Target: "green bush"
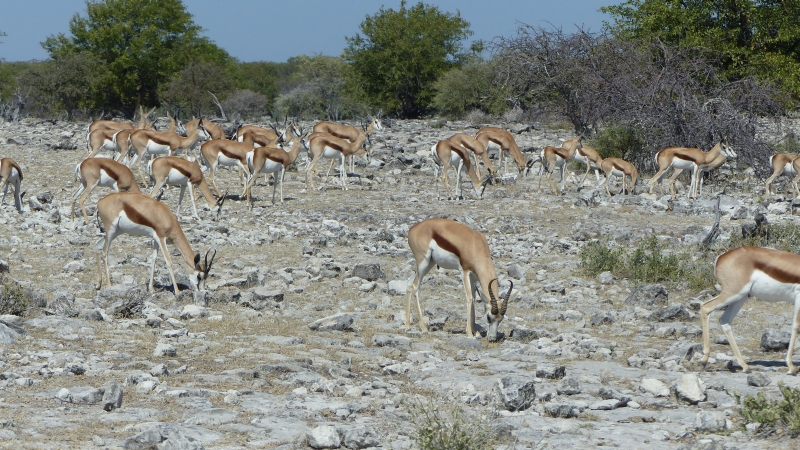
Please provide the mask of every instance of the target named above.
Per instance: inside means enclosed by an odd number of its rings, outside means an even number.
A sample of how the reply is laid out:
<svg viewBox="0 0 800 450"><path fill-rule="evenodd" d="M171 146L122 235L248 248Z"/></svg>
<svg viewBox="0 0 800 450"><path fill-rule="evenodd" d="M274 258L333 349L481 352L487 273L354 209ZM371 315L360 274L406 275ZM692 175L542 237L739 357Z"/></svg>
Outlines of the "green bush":
<svg viewBox="0 0 800 450"><path fill-rule="evenodd" d="M579 255L581 260L579 268L584 274L593 277L604 271L609 271L618 277L627 278L637 284L663 282L679 284L686 284L693 289L703 289L714 284L713 265L704 260L693 261L690 256L684 253L678 254L665 254L665 246L656 238L652 236L642 240L632 252L626 253L620 249L613 249L609 247L607 242L592 242L581 248Z"/></svg>
<svg viewBox="0 0 800 450"><path fill-rule="evenodd" d="M637 136L636 132L632 127L620 126L614 125L601 130L596 138L592 139L590 143L592 147L596 149L603 158L615 157L630 160L633 155L643 150L644 144Z"/></svg>
<svg viewBox="0 0 800 450"><path fill-rule="evenodd" d="M500 115L507 109L502 90L494 81L495 71L490 62L482 61L474 61L462 67L453 69L440 76L434 86L436 93L432 103L439 113L445 116L457 119L463 119L471 110L478 110L491 115Z"/></svg>
<svg viewBox="0 0 800 450"><path fill-rule="evenodd" d="M782 428L786 430L793 436L800 435L800 389L789 387L779 382L778 387L784 399L769 398L762 393L758 393L756 396L748 395L742 400L737 394L736 398L740 405L739 413L746 423L761 423L763 427L774 429Z"/></svg>
<svg viewBox="0 0 800 450"><path fill-rule="evenodd" d="M0 287L0 315L8 314L22 316L29 306L29 299L21 285L13 281L3 281Z"/></svg>
<svg viewBox="0 0 800 450"><path fill-rule="evenodd" d="M727 250L744 246L748 246L769 247L784 251L795 252L800 251L800 227L794 223L767 224L750 236L746 237L739 235L732 236Z"/></svg>
<svg viewBox="0 0 800 450"><path fill-rule="evenodd" d="M429 398L424 400L418 398L405 404L416 428L417 445L422 450L488 450L493 448L494 436L490 428L490 420L485 416L474 417L465 411L457 402L441 398Z"/></svg>

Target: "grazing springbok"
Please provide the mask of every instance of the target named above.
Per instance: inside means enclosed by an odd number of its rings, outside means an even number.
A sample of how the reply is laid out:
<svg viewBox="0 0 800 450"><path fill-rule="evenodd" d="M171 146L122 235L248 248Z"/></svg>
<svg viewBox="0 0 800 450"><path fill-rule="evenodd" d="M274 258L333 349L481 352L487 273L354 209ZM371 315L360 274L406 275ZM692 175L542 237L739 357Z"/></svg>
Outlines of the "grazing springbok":
<svg viewBox="0 0 800 450"><path fill-rule="evenodd" d="M612 176L618 177L622 177L622 185L620 193L625 194L633 194L638 178L638 171L634 165L626 161L619 158L606 158L601 163L601 168L605 174L605 188L610 197L612 195L609 189L609 183ZM628 176L631 180L630 184L627 189L625 181Z"/></svg>
<svg viewBox="0 0 800 450"><path fill-rule="evenodd" d="M574 148L575 152L572 159L578 162L586 165L586 171L580 183L582 187L588 175L589 171L593 169L598 183L598 185L601 181L599 173L600 171L600 163L602 162L602 158L594 148L587 146L583 144L583 137L577 136L569 140L562 143L561 148L571 149Z"/></svg>
<svg viewBox="0 0 800 450"><path fill-rule="evenodd" d="M437 171L441 168L441 181L444 186L448 199L454 199L463 198L461 183L461 173L463 168L466 168L467 173L473 182L473 188L477 198L482 198L483 191L485 184L480 183L480 179L474 169L466 149L452 141L448 140L442 140L431 146L431 153ZM448 173L451 166L456 172L456 196L452 195L449 186ZM440 199L439 190L439 176L436 172L434 176L436 186L437 198ZM477 189L481 184L483 189Z"/></svg>
<svg viewBox="0 0 800 450"><path fill-rule="evenodd" d="M139 130L135 132L130 136L129 141L130 145L136 150L137 154L134 158L132 164L136 164L137 168L145 186L149 188L147 180L141 170L141 161L145 154L154 156L159 155L166 155L173 156L176 151L183 149L187 149L194 145L198 140L207 140L209 137L204 128L202 118L195 129L184 138L174 133L154 131L150 130Z"/></svg>
<svg viewBox="0 0 800 450"><path fill-rule="evenodd" d="M479 156L484 163L489 174L493 176L495 175L495 170L491 162L486 148L474 137L465 133L457 133L447 139L459 145L472 152L475 157L475 169L479 178L481 176L478 160Z"/></svg>
<svg viewBox="0 0 800 450"><path fill-rule="evenodd" d="M250 144L242 142L224 139L210 140L201 146L201 155L203 163L209 168L209 173L208 178L219 198L222 194L215 182L217 170L220 166L231 167L235 166L240 168L240 178L243 188L240 198L244 198L247 192L246 187L251 175L247 163L247 154L253 151L254 147Z"/></svg>
<svg viewBox="0 0 800 450"><path fill-rule="evenodd" d="M195 162L174 156L169 156L152 159L149 163L149 171L154 180L154 186L149 196L154 199L164 185L180 187L177 211L178 220L181 221L181 206L185 191L188 187L194 217L199 221L201 220L197 211L194 195L194 187L196 186L207 202L209 209L213 212L222 207L226 196L215 199L204 177L200 166Z"/></svg>
<svg viewBox="0 0 800 450"><path fill-rule="evenodd" d="M322 121L314 125L311 133L325 133L353 142L357 139L361 131L357 127L346 125L342 125L326 121ZM380 117L383 111L379 111L376 116L368 116L366 128L362 122L362 129L365 129L368 136L375 131L383 131L383 126ZM350 154L350 170L354 172L354 156ZM333 159L325 176L327 177L335 161Z"/></svg>
<svg viewBox="0 0 800 450"><path fill-rule="evenodd" d="M4 204L7 193L10 185L14 185L14 197L15 207L19 213L22 213L21 192L20 190L23 177L22 171L19 165L11 158L2 158L0 161L0 189L4 189L2 203Z"/></svg>
<svg viewBox="0 0 800 450"><path fill-rule="evenodd" d="M273 147L261 147L255 148L247 154L247 164L250 171L251 175L246 187L247 197L250 202L250 209L252 206L251 187L259 173L275 174L275 181L273 185L272 204L275 205L275 193L278 183L280 183L280 202L284 203L283 186L284 177L286 168L296 161L301 149L304 145L303 140L304 136L294 136L291 141L291 149L288 153L281 148Z"/></svg>
<svg viewBox="0 0 800 450"><path fill-rule="evenodd" d="M323 157L329 159L340 158L340 177L342 188L347 191L345 163L345 158L350 155L369 155L369 151L363 148L367 138L366 130L362 130L357 139L353 142L348 141L326 133L315 132L309 137L308 146L312 159L306 170L306 184L310 183L311 187L316 190L316 186L313 179L317 172L315 166L318 160Z"/></svg>
<svg viewBox="0 0 800 450"><path fill-rule="evenodd" d="M159 248L162 252L173 284L175 296L179 295L179 288L174 275L170 253L165 246L170 242L178 249L191 276L193 290L203 290L216 254L216 250L209 261L210 250L206 253L204 263L199 253L194 253L189 242L175 216L166 205L145 195L136 193L112 193L99 200L97 205L98 217L105 236L96 243L98 270L98 281L96 289L101 289L103 279L102 275L104 266L107 283L111 284L108 262L108 252L112 241L121 234L149 237L153 239L153 250L149 286L149 291L154 292L154 274Z"/></svg>
<svg viewBox="0 0 800 450"><path fill-rule="evenodd" d="M508 173L508 166L503 157L503 151L508 152L514 159L517 163L521 175L526 176L534 160L529 160L524 157L510 132L500 128L494 127L484 127L478 131L476 138L485 150L495 149L499 150L499 161L505 165L505 173Z"/></svg>
<svg viewBox="0 0 800 450"><path fill-rule="evenodd" d="M486 237L481 233L463 224L449 219L433 218L417 223L408 230L408 242L416 262L416 276L407 289L406 328L411 329L411 315L412 295L415 295L420 326L423 332L429 331L423 319L423 313L419 298L419 289L425 275L435 266L447 269L461 270L467 305L467 321L466 332L469 337L473 337L477 331L474 306L477 294L484 302L489 301L490 308L486 308L486 316L488 324L487 337L489 341L496 341L499 335L498 328L506 313L513 287L512 283L505 296L497 300L491 285L496 284L499 293L499 283Z"/></svg>
<svg viewBox="0 0 800 450"><path fill-rule="evenodd" d="M117 193L122 191L136 193L140 193L139 187L131 170L126 166L109 158L89 158L76 165L76 175L81 184L73 195L71 203L71 221L75 216L75 202L79 202L86 224L91 225L85 206L85 201L93 190L98 186L113 188Z"/></svg>
<svg viewBox="0 0 800 450"><path fill-rule="evenodd" d="M570 172L566 170L566 164L573 159L576 153L576 147L570 148L572 149L550 146L546 146L541 152L540 159L546 172L546 177L554 193L563 193L565 189L566 176L568 175L575 183L576 181ZM552 180L552 174L556 168L559 168L561 173L560 190L558 190ZM539 179L539 190L541 190L541 177Z"/></svg>

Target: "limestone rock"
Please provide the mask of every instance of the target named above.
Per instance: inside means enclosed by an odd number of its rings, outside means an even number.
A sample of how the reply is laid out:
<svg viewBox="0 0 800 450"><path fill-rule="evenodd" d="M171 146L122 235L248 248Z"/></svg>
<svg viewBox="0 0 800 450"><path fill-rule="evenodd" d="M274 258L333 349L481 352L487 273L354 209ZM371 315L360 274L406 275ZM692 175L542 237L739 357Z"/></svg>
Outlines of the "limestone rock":
<svg viewBox="0 0 800 450"><path fill-rule="evenodd" d="M495 386L495 390L501 401L505 409L509 411L520 411L528 409L536 399L536 391L534 382L524 378L516 376L507 376L498 380Z"/></svg>

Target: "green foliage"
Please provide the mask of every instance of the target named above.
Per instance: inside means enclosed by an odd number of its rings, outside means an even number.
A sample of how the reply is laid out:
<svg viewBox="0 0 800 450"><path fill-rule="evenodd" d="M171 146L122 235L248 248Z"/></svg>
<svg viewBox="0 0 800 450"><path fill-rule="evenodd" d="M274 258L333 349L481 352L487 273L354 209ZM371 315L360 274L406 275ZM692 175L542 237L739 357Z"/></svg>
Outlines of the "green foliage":
<svg viewBox="0 0 800 450"><path fill-rule="evenodd" d="M34 64L20 74L19 79L20 86L31 98L27 108L42 114L55 114L59 111L66 111L68 119L72 119L74 113L78 108L90 106L91 99L100 92L100 86L107 73L104 66L93 54L86 52L62 54L53 59L39 64Z"/></svg>
<svg viewBox="0 0 800 450"><path fill-rule="evenodd" d="M441 398L437 398L422 400L418 398L406 404L412 423L416 424L417 444L421 450L488 450L493 448L493 433L491 432L489 419L485 416L473 417L462 408L457 402Z"/></svg>
<svg viewBox="0 0 800 450"><path fill-rule="evenodd" d="M787 153L796 154L800 153L800 140L793 134L789 134L782 140L774 146L775 152L778 153Z"/></svg>
<svg viewBox="0 0 800 450"><path fill-rule="evenodd" d="M725 251L743 246L768 247L795 253L800 251L800 227L796 224L792 222L769 224L762 227L762 228L751 235L746 237L740 235L732 236L730 242L729 247Z"/></svg>
<svg viewBox="0 0 800 450"><path fill-rule="evenodd" d="M200 34L202 30L192 19L181 0L99 0L87 2L87 16L76 14L70 21L70 37L63 34L48 37L42 45L54 59L78 52L87 52L99 59L109 72L103 84L102 96L98 100L96 106L120 108L131 116L137 105L157 106L159 87L191 62L212 62L224 65L232 60L228 54Z"/></svg>
<svg viewBox="0 0 800 450"><path fill-rule="evenodd" d="M729 79L738 79L748 75L753 75L779 83L796 98L800 98L800 23L800 2L792 1L788 2L767 0L697 0L689 2L678 0L627 0L619 5L600 8L614 19L614 24L605 24L616 35L625 39L657 39L663 42L687 47L706 47L722 53L721 65Z"/></svg>
<svg viewBox="0 0 800 450"><path fill-rule="evenodd" d="M507 108L501 87L495 83L495 69L491 61L474 60L461 67L452 69L441 76L434 85L436 93L433 100L433 105L440 114L459 119L463 118L471 111L476 109L496 116L502 114Z"/></svg>
<svg viewBox="0 0 800 450"><path fill-rule="evenodd" d="M20 62L8 62L0 61L0 100L6 101L18 88L17 80L22 72L31 67L42 63Z"/></svg>
<svg viewBox="0 0 800 450"><path fill-rule="evenodd" d="M606 243L599 241L594 241L582 247L579 254L581 260L580 265L581 270L589 276L594 277L605 271L609 271L614 272L619 270L624 256L622 250L616 250L609 248Z"/></svg>
<svg viewBox="0 0 800 450"><path fill-rule="evenodd" d="M430 108L435 93L434 84L440 75L461 64L466 57L462 47L462 41L472 34L467 23L459 14L443 13L435 6L427 5L421 2L410 8L406 8L406 1L402 0L399 10L381 8L375 15L367 16L360 26L361 33L346 39L348 44L343 55L345 62L350 65L349 84L351 91L362 90L368 102L374 106L388 109L405 118L418 117Z"/></svg>
<svg viewBox="0 0 800 450"><path fill-rule="evenodd" d="M800 389L795 388L779 383L778 387L783 397L782 399L770 398L761 393L754 396L748 395L743 399L736 395L737 401L740 406L739 413L746 423L760 423L764 427L771 429L781 428L786 430L794 437L800 435Z"/></svg>
<svg viewBox="0 0 800 450"><path fill-rule="evenodd" d="M603 158L615 157L628 160L633 159L632 156L638 153L650 150L645 150L646 146L637 136L636 130L629 126L613 125L605 128L600 131L596 138L592 139L590 143L592 147L596 149Z"/></svg>
<svg viewBox="0 0 800 450"><path fill-rule="evenodd" d="M632 252L627 253L620 249L613 249L609 247L607 242L592 242L582 247L579 254L581 261L579 267L584 274L593 277L605 271L609 271L617 277L627 278L637 284L665 282L676 284L686 284L693 289L703 289L714 284L713 266L707 261L703 260L694 261L686 254L666 254L664 245L656 237L652 236L642 240Z"/></svg>
<svg viewBox="0 0 800 450"><path fill-rule="evenodd" d="M330 120L353 117L361 107L347 96L345 90L345 76L346 68L341 58L319 55L310 57L304 56L293 58L293 63L297 65L297 69L290 78L294 87L291 91L278 97L275 103L275 109L279 115L293 117L303 117L307 118L324 117Z"/></svg>
<svg viewBox="0 0 800 450"><path fill-rule="evenodd" d="M188 109L191 114L198 117L215 113L217 108L209 91L218 97L226 95L231 91L233 84L233 79L225 66L213 63L193 62L188 65L163 86L160 92L161 99L169 104Z"/></svg>
<svg viewBox="0 0 800 450"><path fill-rule="evenodd" d="M22 316L29 306L29 300L22 286L15 282L5 280L0 287L0 315L8 314Z"/></svg>

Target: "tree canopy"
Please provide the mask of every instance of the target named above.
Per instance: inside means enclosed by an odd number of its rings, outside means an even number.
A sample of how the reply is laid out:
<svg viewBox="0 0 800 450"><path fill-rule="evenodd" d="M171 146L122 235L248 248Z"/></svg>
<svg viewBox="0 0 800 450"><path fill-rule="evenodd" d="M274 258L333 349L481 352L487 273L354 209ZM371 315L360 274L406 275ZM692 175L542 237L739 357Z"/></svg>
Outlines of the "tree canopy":
<svg viewBox="0 0 800 450"><path fill-rule="evenodd" d="M361 33L346 39L348 44L342 57L349 66L350 82L364 93L369 103L392 110L402 117L417 117L429 109L435 93L434 84L440 75L461 64L466 56L463 50L462 41L472 34L467 23L459 14L445 13L435 7L420 2L409 8L403 0L398 10L382 8L372 16L367 16L360 26Z"/></svg>
<svg viewBox="0 0 800 450"><path fill-rule="evenodd" d="M606 26L617 36L624 39L654 39L686 48L701 47L720 52L722 58L720 62L724 75L731 79L739 79L751 75L776 82L796 98L800 99L800 2L777 0L627 0L619 5L600 8L614 19L614 23Z"/></svg>
<svg viewBox="0 0 800 450"><path fill-rule="evenodd" d="M85 52L97 57L109 72L104 81L103 97L96 106L119 108L131 115L138 105L155 106L159 104L159 87L182 69L191 61L224 64L231 60L229 55L201 34L202 30L192 19L181 0L98 0L87 2L87 16L76 14L70 21L70 37L61 34L48 37L42 45L54 59L73 53Z"/></svg>

